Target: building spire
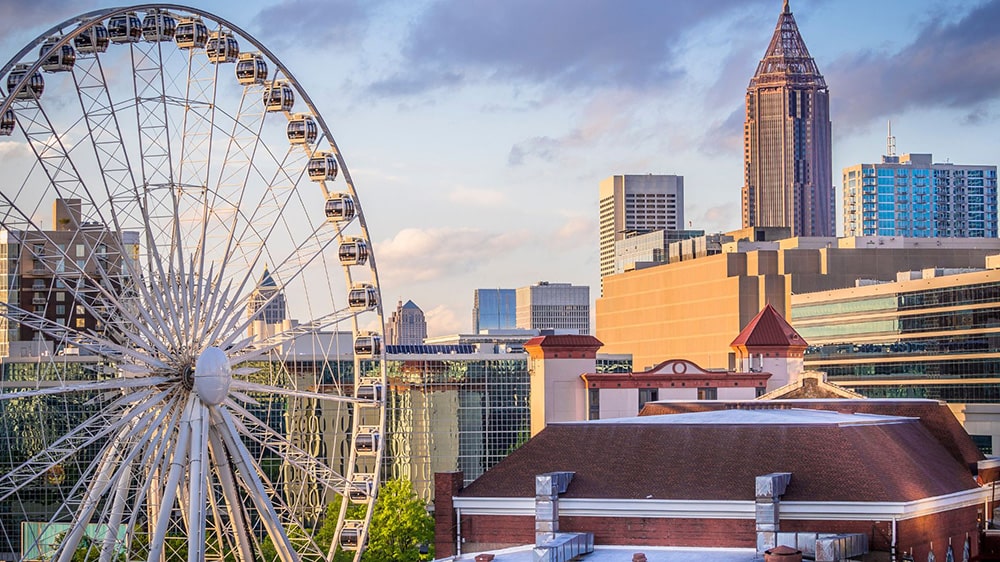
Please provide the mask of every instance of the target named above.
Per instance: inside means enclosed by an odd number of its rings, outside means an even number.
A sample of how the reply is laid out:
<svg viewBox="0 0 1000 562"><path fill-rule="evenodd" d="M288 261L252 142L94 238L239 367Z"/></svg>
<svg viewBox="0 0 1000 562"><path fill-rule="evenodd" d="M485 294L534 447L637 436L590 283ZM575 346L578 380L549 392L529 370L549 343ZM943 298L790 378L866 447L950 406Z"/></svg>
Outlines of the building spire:
<svg viewBox="0 0 1000 562"><path fill-rule="evenodd" d="M811 86L826 89L826 83L815 62L809 53L801 36L794 18L791 12L788 0L784 0L783 11L779 16L773 36L752 80L750 86L781 83L791 85Z"/></svg>
<svg viewBox="0 0 1000 562"><path fill-rule="evenodd" d="M887 148L887 156L891 157L896 155L896 138L892 135L891 124L891 120L888 120Z"/></svg>

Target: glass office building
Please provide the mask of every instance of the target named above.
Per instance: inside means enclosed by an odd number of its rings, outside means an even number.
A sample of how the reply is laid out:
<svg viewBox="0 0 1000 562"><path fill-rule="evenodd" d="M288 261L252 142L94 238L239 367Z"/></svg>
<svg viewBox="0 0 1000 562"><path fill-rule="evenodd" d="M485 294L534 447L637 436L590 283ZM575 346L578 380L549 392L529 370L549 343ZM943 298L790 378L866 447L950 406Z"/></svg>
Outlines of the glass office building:
<svg viewBox="0 0 1000 562"><path fill-rule="evenodd" d="M972 435L979 436L985 445L1000 438L1000 269L961 272L933 270L900 274L899 281L824 292L792 296L791 323L809 345L805 353L805 369L827 372L829 380L872 398L930 398L948 402Z"/></svg>
<svg viewBox="0 0 1000 562"><path fill-rule="evenodd" d="M516 328L516 289L502 289L476 289L474 293L473 318L473 334L484 333L488 330L508 330Z"/></svg>
<svg viewBox="0 0 1000 562"><path fill-rule="evenodd" d="M996 238L998 234L997 179L997 166L933 163L932 154L905 154L901 156L883 156L881 163L857 165L843 169L844 201L844 236L954 237Z"/></svg>

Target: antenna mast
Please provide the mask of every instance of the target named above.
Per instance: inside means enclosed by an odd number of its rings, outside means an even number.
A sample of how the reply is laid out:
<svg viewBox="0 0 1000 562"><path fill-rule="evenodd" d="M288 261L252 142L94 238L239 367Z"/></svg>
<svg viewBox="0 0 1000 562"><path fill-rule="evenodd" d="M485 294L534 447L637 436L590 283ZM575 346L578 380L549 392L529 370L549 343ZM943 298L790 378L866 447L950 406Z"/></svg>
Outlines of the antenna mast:
<svg viewBox="0 0 1000 562"><path fill-rule="evenodd" d="M892 135L891 126L891 120L888 120L887 146L887 153L886 155L891 157L896 155L896 138Z"/></svg>

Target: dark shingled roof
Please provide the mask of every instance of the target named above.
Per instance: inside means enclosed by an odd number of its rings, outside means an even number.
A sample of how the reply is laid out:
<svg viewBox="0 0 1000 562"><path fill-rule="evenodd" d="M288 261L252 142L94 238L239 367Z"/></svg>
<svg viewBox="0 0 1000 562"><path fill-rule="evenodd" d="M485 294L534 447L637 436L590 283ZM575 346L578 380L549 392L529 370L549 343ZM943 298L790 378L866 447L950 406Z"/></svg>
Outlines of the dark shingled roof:
<svg viewBox="0 0 1000 562"><path fill-rule="evenodd" d="M805 347L807 343L772 305L767 304L747 325L730 345L731 347L748 346L771 346L794 347Z"/></svg>
<svg viewBox="0 0 1000 562"><path fill-rule="evenodd" d="M773 472L792 472L792 479L783 501L910 501L977 488L972 475L916 419L874 419L865 423L798 423L801 412L788 416L788 423L717 423L666 423L664 415L655 419L635 418L608 423L586 422L551 425L463 490L461 497L534 497L534 475L552 471L576 472L564 498L720 500L753 500L755 477ZM708 412L694 416L714 416Z"/></svg>
<svg viewBox="0 0 1000 562"><path fill-rule="evenodd" d="M792 400L735 401L655 402L646 403L642 411L642 415L672 414L727 409L779 409L800 408L851 413L900 416L918 418L920 422L941 445L959 462L969 467L970 473L975 473L976 464L985 457L954 415L946 403L934 400L917 399L799 399Z"/></svg>

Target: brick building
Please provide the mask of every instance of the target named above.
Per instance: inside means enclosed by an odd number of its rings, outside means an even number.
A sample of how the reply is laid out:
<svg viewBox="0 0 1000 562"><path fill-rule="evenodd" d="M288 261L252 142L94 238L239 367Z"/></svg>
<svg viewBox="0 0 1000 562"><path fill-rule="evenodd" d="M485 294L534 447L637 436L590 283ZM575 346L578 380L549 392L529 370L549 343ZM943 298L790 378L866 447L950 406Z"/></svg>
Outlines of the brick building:
<svg viewBox="0 0 1000 562"><path fill-rule="evenodd" d="M536 542L535 476L548 473L573 472L572 479L557 500L555 531L561 533L593 533L594 545L612 545L756 548L759 553L778 544L817 542L817 532L863 538L869 551L908 553L923 561L931 550L942 560L950 540L959 550L970 535L973 555L979 550L975 538L991 494L999 463L984 458L944 403L926 400L843 400L656 403L647 405L641 417L553 424L463 490L460 473L438 474L435 504L438 557L451 555L459 544L464 552L477 552Z"/></svg>

